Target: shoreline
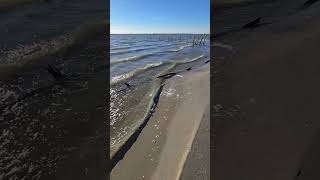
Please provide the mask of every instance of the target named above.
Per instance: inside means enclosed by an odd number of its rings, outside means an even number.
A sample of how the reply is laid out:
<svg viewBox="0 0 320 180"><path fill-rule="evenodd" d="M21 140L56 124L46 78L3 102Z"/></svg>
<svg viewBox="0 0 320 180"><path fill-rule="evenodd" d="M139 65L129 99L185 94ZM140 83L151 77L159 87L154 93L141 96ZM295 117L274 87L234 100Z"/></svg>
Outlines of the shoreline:
<svg viewBox="0 0 320 180"><path fill-rule="evenodd" d="M139 136L137 140L125 155L123 159L115 166L111 173L111 179L115 180L119 179L123 180L130 179L158 179L159 172L163 178L163 171L169 179L177 179L180 175L185 159L194 137L194 135L188 136L190 132L197 132L197 126L193 126L198 123L199 126L205 107L209 102L209 96L204 93L198 93L204 90L209 92L209 64L207 64L205 69L199 70L193 70L190 72L185 72L175 76L168 80L166 82L160 97L157 109L154 114L150 119L148 123ZM184 124L184 130L180 128L184 118L192 115L191 109L196 108L200 113L193 113L198 115L196 121L189 120L189 125ZM207 99L207 103L204 101L200 107L195 107L195 105L190 105L190 101L194 103L198 98L194 98L191 100L187 98L188 95L197 96ZM180 165L180 169L176 169L171 172L169 168L168 163ZM170 162L168 158L174 151L179 158ZM180 140L186 138L181 145L175 145L174 148L171 144ZM202 89L195 85L195 84L201 85ZM139 166L135 166L131 163L139 164ZM190 143L185 143L187 139ZM202 86L208 86L205 88Z"/></svg>
<svg viewBox="0 0 320 180"><path fill-rule="evenodd" d="M104 36L96 36L87 43L83 43L76 51L71 51L61 57L75 61L69 62L57 62L50 58L52 64L60 69L62 65L66 78L60 81L55 79L45 68L29 67L28 70L20 72L14 76L0 81L2 97L0 107L1 109L0 118L2 122L0 126L4 133L0 136L1 142L7 141L1 147L1 156L5 156L9 158L0 169L0 178L37 179L70 179L71 177L79 179L104 179L107 175L107 162L105 158L105 150L107 146L105 136L107 129L105 118L106 114L104 107L107 94L104 92L107 87L102 85L108 80L105 74L106 63L105 56L100 56L95 59L90 58L90 55L98 55L105 50L104 40ZM86 53L86 57L78 56L82 53ZM94 48L88 44L95 44ZM10 163L14 164L9 166Z"/></svg>

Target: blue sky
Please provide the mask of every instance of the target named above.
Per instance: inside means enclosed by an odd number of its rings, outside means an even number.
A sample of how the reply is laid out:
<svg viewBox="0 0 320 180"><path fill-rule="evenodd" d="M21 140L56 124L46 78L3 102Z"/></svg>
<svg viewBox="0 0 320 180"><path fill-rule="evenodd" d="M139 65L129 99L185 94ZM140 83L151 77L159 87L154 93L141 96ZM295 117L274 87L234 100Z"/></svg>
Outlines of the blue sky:
<svg viewBox="0 0 320 180"><path fill-rule="evenodd" d="M142 33L210 33L210 0L110 0L110 33L113 34Z"/></svg>

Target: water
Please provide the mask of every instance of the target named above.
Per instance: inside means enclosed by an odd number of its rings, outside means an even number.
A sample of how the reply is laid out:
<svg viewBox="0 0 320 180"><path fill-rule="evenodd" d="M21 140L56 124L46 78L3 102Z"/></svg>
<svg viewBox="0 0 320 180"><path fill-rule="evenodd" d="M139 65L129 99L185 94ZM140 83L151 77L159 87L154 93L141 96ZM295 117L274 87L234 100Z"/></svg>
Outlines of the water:
<svg viewBox="0 0 320 180"><path fill-rule="evenodd" d="M110 42L110 82L111 86L110 93L111 102L110 107L110 115L111 157L118 150L141 124L146 116L149 112L153 102L153 99L162 82L158 77L167 73L184 71L190 67L195 67L203 65L210 58L209 44L208 35L206 41L200 46L193 46L193 38L200 38L205 36L205 35L157 34L149 35L111 35Z"/></svg>
<svg viewBox="0 0 320 180"><path fill-rule="evenodd" d="M90 39L95 30L98 26L102 26L106 23L101 21L105 17L101 14L105 12L104 4L96 0L92 1L78 0L55 0L45 1L29 0L28 3L21 5L14 8L5 9L0 9L0 33L1 37L0 50L0 61L1 65L22 65L35 59L61 51L73 46L78 43ZM4 2L0 4L5 4L6 0Z"/></svg>
<svg viewBox="0 0 320 180"><path fill-rule="evenodd" d="M0 179L101 179L101 175L106 172L105 159L106 147L102 145L101 137L105 137L106 131L106 118L104 113L106 81L105 73L107 66L107 35L105 29L106 2L98 0L52 0L48 1L28 0L23 4L18 3L7 8L4 4L25 1L23 0L5 0L0 2L0 116ZM63 83L56 81L46 69L49 64L62 72L65 76ZM88 169L89 173L83 173Z"/></svg>

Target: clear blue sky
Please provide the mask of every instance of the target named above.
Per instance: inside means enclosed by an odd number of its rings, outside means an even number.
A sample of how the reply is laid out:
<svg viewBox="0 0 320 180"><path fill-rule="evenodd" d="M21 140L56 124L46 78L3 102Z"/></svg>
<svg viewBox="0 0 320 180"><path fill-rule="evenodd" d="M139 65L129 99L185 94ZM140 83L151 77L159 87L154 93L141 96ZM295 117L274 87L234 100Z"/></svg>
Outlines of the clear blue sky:
<svg viewBox="0 0 320 180"><path fill-rule="evenodd" d="M140 33L210 33L210 0L110 0L110 33L113 34Z"/></svg>

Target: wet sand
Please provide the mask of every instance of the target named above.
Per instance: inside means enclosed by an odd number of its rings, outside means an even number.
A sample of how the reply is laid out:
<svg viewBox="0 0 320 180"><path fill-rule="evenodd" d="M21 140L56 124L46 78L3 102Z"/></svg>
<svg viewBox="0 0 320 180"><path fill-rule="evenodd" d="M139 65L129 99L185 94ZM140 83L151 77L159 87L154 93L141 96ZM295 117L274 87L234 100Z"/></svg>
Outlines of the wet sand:
<svg viewBox="0 0 320 180"><path fill-rule="evenodd" d="M319 93L319 56L318 44L320 37L320 24L318 20L320 16L320 4L316 3L311 7L297 11L294 13L275 16L271 18L265 17L273 23L252 30L233 33L227 36L216 39L216 42L223 43L233 47L234 53L222 48L216 47L212 53L215 57L213 76L215 86L213 94L216 94L213 106L214 112L213 124L214 130L214 149L211 153L212 159L211 177L216 180L232 179L261 180L290 180L295 179L304 180L319 179L318 167L319 163L319 130L320 126L318 109L320 100ZM303 1L286 1L282 7L270 5L265 10L280 12L287 12L289 7L299 7ZM258 14L256 10L248 7L244 13L253 18ZM238 19L237 8L233 11L229 11L229 19L233 18Z"/></svg>
<svg viewBox="0 0 320 180"><path fill-rule="evenodd" d="M166 81L155 112L139 136L137 140L125 155L123 159L115 166L111 173L111 179L115 180L119 179L123 180L148 179L179 179L183 166L191 147L194 138L206 108L209 103L209 66L205 68L197 71L196 70L179 74Z"/></svg>

